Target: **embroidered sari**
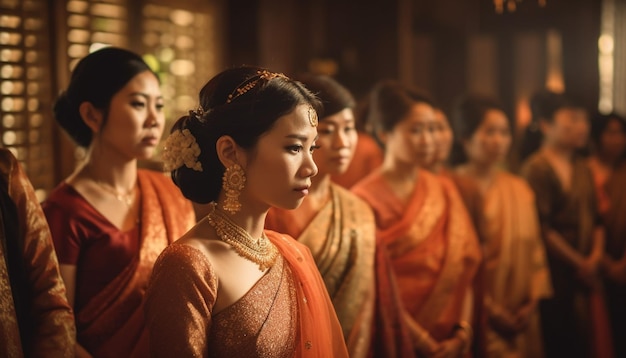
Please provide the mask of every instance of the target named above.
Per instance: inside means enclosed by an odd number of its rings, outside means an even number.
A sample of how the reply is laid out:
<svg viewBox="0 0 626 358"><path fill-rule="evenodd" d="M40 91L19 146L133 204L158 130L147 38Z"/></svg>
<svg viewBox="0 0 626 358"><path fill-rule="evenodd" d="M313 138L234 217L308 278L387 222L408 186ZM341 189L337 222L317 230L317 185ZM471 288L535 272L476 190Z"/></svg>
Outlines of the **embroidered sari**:
<svg viewBox="0 0 626 358"><path fill-rule="evenodd" d="M499 172L483 196L482 221L480 233L483 241L484 252L484 282L486 294L498 305L514 313L530 301L537 301L551 296L551 286L545 253L536 211L534 194L526 182L506 172ZM538 311L533 314L525 331L513 337L504 337L490 327L487 327L486 347L487 355L493 357L507 356L538 358L543 356L539 316ZM474 180L467 176L465 180Z"/></svg>
<svg viewBox="0 0 626 358"><path fill-rule="evenodd" d="M453 328L461 319L464 300L471 287L481 256L479 245L469 217L462 201L454 186L448 179L437 177L420 169L414 190L407 204L397 197L378 170L353 187L353 192L370 204L374 211L377 225L377 235L387 248L404 306L408 314L407 318L430 333L433 338L438 341L450 338L453 332Z"/></svg>
<svg viewBox="0 0 626 358"><path fill-rule="evenodd" d="M294 223L299 211L271 208L266 219L266 228L292 235L301 243L307 246L311 251L329 294L342 327L348 350L353 358L366 357L369 352L374 314L375 292L374 263L375 237L375 222L369 206L349 192L335 184L331 184L329 201L302 231L295 227Z"/></svg>
<svg viewBox="0 0 626 358"><path fill-rule="evenodd" d="M191 203L185 200L169 178L161 173L138 170L138 185L141 195L141 219L139 229L139 242L137 248L121 271L85 302L76 307L77 341L95 357L139 357L148 355L148 337L144 322L143 308L148 281L156 258L168 245L181 236L194 224L195 219ZM66 250L68 240L85 244L90 238L81 236L86 233L93 234L93 227L99 227L98 223L90 222L75 211L80 210L86 215L89 211L88 203L82 198L71 197L62 191L64 187L59 187L56 195L52 194L44 205L58 250L61 263L77 265L77 283L83 266L88 268L89 262L63 262L63 254ZM98 280L98 275L92 270L88 270L94 275L93 280ZM80 205L82 199L82 207L65 207L69 205ZM81 296L80 289L77 284L77 298ZM116 260L114 256L108 260Z"/></svg>
<svg viewBox="0 0 626 358"><path fill-rule="evenodd" d="M75 343L75 333L74 316L65 296L65 289L59 271L57 259L46 220L31 184L17 161L7 149L0 149L0 274L0 357L74 357Z"/></svg>
<svg viewBox="0 0 626 358"><path fill-rule="evenodd" d="M209 357L314 357L318 358L335 357L348 357L340 326L323 282L308 248L289 237L267 230L266 235L277 247L281 255L277 261L241 299L219 312L213 313L213 306L218 294L217 277L206 255L199 250L188 245L178 243L168 247L158 259L149 288L146 309L147 324L151 335L151 352L153 356L174 357Z"/></svg>

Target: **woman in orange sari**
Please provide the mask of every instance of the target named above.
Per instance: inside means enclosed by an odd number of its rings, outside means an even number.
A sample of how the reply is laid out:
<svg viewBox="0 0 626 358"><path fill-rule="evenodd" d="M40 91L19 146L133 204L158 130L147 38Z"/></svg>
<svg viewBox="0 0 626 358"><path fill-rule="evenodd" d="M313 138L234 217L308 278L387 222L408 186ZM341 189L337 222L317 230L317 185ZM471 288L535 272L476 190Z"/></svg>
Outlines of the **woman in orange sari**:
<svg viewBox="0 0 626 358"><path fill-rule="evenodd" d="M532 189L521 179L499 168L507 154L511 143L510 123L500 106L490 99L478 97L466 97L457 103L453 112L453 128L466 159L456 169L456 175L460 180L472 183L475 192L482 197L480 212L480 233L484 254L483 269L484 305L487 317L485 357L542 357L540 324L537 303L551 294L551 287ZM459 186L460 191L467 191L471 186Z"/></svg>
<svg viewBox="0 0 626 358"><path fill-rule="evenodd" d="M8 149L0 149L0 341L0 356L13 358L30 357L61 357L70 358L75 356L75 326L72 311L65 294L65 288L61 278L57 259L47 223L32 186L18 162Z"/></svg>
<svg viewBox="0 0 626 358"><path fill-rule="evenodd" d="M299 78L308 89L317 95L323 105L323 117L319 120L317 144L321 147L312 155L318 168L318 174L312 178L309 194L298 208L294 210L271 208L266 218L266 229L288 234L307 246L311 251L324 280L343 330L350 357L366 357L370 351L375 298L374 258L375 248L375 224L372 212L367 204L345 189L331 182L331 175L344 173L351 161L357 145L357 136L353 111L355 103L349 91L330 77L318 75L309 75Z"/></svg>
<svg viewBox="0 0 626 358"><path fill-rule="evenodd" d="M74 71L68 89L55 103L55 117L68 134L81 146L87 148L87 158L70 176L53 191L43 205L59 259L61 274L66 285L68 300L75 310L77 333L77 356L114 357L146 356L148 352L148 337L144 322L143 308L145 293L154 262L162 250L191 226L195 219L191 205L164 174L137 169L137 160L150 158L162 134L164 119L162 110L163 102L157 77L138 55L122 49L107 48L92 53L80 61Z"/></svg>
<svg viewBox="0 0 626 358"><path fill-rule="evenodd" d="M179 119L166 142L164 158L175 182L187 198L198 203L210 203L208 214L180 239L166 249L157 260L148 292L146 313L151 339L151 354L156 357L348 357L343 333L322 279L309 249L287 235L263 229L269 208L296 209L308 193L312 178L317 172L312 153L316 147L318 100L303 85L280 74L256 67L241 67L223 71L206 84L200 94L201 109Z"/></svg>
<svg viewBox="0 0 626 358"><path fill-rule="evenodd" d="M382 167L354 186L353 192L368 202L374 210L377 227L377 236L386 246L397 281L405 312L403 317L411 332L415 349L419 355L430 357L460 357L469 351L471 341L472 297L471 286L481 255L475 232L460 196L450 181L444 178L439 178L420 168L431 162L435 153L433 138L435 115L431 102L427 97L395 82L388 81L378 84L371 93L370 117L381 140L385 145L385 158Z"/></svg>

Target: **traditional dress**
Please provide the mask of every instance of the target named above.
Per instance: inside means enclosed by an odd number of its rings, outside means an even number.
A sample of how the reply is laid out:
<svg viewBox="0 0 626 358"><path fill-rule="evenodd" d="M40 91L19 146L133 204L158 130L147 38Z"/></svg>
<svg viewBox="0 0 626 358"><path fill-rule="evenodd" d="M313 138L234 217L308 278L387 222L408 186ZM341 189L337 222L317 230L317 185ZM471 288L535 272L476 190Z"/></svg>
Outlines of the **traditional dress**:
<svg viewBox="0 0 626 358"><path fill-rule="evenodd" d="M345 188L350 188L359 181L371 173L381 165L383 161L383 151L374 138L367 134L362 132L358 132L358 140L353 159L351 161L347 170L343 174L334 176L332 177L332 181Z"/></svg>
<svg viewBox="0 0 626 358"><path fill-rule="evenodd" d="M613 174L606 184L604 189L610 202L604 215L603 219L606 229L606 254L615 260L621 259L626 252L626 164L622 164ZM613 340L615 344L615 357L626 357L626 355L626 316L626 284L608 281L606 288L613 335Z"/></svg>
<svg viewBox="0 0 626 358"><path fill-rule="evenodd" d="M428 332L437 341L448 339L453 335L453 328L462 318L463 305L466 295L469 291L481 258L480 248L469 217L462 201L453 184L445 178L438 178L428 172L420 170L413 193L406 204L397 197L380 172L376 171L353 187L353 192L364 199L374 210L377 227L377 235L387 248L404 306L411 319Z"/></svg>
<svg viewBox="0 0 626 358"><path fill-rule="evenodd" d="M74 357L76 337L74 317L65 295L65 289L59 271L58 263L47 223L31 184L13 155L7 149L0 149L0 342L0 357Z"/></svg>
<svg viewBox="0 0 626 358"><path fill-rule="evenodd" d="M375 224L373 215L368 205L351 193L337 185L331 184L330 191L330 199L305 228L294 227L299 210L286 210L271 208L266 219L266 228L291 235L310 249L323 279L342 327L349 353L351 358L366 357L370 349L375 299L374 256L375 252Z"/></svg>
<svg viewBox="0 0 626 358"><path fill-rule="evenodd" d="M218 293L218 280L213 268L206 255L197 249L185 244L176 243L167 248L158 259L150 285L146 307L146 316L150 334L152 356L157 357L329 357L348 357L340 326L323 282L308 248L289 237L267 230L266 234L281 254L276 262L240 300L216 314L212 312Z"/></svg>
<svg viewBox="0 0 626 358"><path fill-rule="evenodd" d="M543 301L541 305L542 327L544 338L545 352L548 357L596 357L606 344L598 342L610 334L606 322L606 310L600 290L591 291L578 280L576 269L549 251L547 255L553 288L553 298ZM594 227L599 223L592 176L585 162L577 157L572 164L572 177L571 188L567 191L563 188L559 179L548 160L542 152L533 154L524 164L522 173L535 193L537 209L543 236L550 230L558 232L566 242L583 256L588 256L592 248L592 239Z"/></svg>
<svg viewBox="0 0 626 358"><path fill-rule="evenodd" d="M43 206L50 225L60 263L77 266L75 303L77 334L77 341L95 357L119 357L146 356L148 352L148 337L144 322L143 308L145 293L155 260L165 247L181 236L194 224L195 220L191 203L184 199L178 188L162 173L138 170L138 184L141 200L141 219L136 227L126 232L121 231L106 219L74 189L66 183L61 184L50 196Z"/></svg>
<svg viewBox="0 0 626 358"><path fill-rule="evenodd" d="M542 240L535 203L534 194L526 182L519 178L505 172L499 172L483 196L482 220L480 234L483 244L484 289L486 295L496 304L514 313L530 301L537 301L551 296L551 286L544 247ZM486 334L486 355L490 357L521 357L538 358L543 356L539 316L538 311L533 314L525 331L513 337L504 337L488 325ZM469 182L474 179L464 175L458 175ZM463 185L462 191L468 187Z"/></svg>

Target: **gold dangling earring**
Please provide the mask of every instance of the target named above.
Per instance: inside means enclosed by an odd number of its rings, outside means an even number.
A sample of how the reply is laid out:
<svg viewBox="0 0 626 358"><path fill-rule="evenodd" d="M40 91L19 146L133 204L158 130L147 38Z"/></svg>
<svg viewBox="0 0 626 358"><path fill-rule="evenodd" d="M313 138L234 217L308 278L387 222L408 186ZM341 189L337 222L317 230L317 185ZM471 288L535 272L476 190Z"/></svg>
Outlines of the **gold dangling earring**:
<svg viewBox="0 0 626 358"><path fill-rule="evenodd" d="M223 177L223 187L226 197L223 207L223 209L233 215L241 209L241 204L238 200L240 193L244 186L246 180L245 173L239 164L235 164L225 169Z"/></svg>

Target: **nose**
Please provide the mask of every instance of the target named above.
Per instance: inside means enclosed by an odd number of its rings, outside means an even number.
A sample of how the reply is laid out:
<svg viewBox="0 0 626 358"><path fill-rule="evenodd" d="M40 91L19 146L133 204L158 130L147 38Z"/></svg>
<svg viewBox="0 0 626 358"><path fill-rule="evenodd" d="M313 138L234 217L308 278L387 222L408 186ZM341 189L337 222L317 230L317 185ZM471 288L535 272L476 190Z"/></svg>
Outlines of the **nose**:
<svg viewBox="0 0 626 358"><path fill-rule="evenodd" d="M313 157L311 153L307 153L303 161L300 173L301 173L301 176L306 178L313 177L318 174L318 168L313 159Z"/></svg>
<svg viewBox="0 0 626 358"><path fill-rule="evenodd" d="M147 117L145 122L145 126L148 128L152 128L157 127L160 125L160 121L162 117L162 115L155 106L150 106L147 112Z"/></svg>
<svg viewBox="0 0 626 358"><path fill-rule="evenodd" d="M349 141L348 136L346 132L342 130L337 130L333 138L333 147L337 149L345 148L349 146Z"/></svg>

